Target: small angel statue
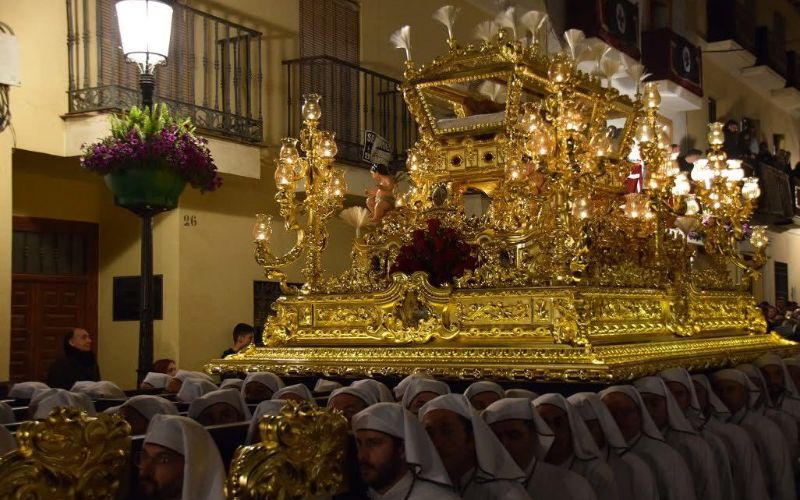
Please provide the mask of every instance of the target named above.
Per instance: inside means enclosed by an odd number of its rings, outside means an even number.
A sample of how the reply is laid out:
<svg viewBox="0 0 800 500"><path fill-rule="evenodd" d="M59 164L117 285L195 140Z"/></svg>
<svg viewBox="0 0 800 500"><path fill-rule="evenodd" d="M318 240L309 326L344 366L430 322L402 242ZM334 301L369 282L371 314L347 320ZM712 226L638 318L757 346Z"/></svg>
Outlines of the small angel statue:
<svg viewBox="0 0 800 500"><path fill-rule="evenodd" d="M371 214L371 222L376 224L389 211L395 208L395 196L394 192L397 182L395 177L386 165L374 164L371 168L371 174L373 179L376 183L376 187L366 190L367 198L366 205Z"/></svg>

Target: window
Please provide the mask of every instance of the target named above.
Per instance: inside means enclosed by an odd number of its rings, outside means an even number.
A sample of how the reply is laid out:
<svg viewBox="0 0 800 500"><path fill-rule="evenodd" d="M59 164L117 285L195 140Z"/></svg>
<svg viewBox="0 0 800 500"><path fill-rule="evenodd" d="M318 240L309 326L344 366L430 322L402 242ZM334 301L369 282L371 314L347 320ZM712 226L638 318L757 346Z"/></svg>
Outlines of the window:
<svg viewBox="0 0 800 500"><path fill-rule="evenodd" d="M322 127L335 131L337 140L352 144L361 144L361 129L359 121L359 93L362 86L358 66L360 59L360 19L358 3L348 0L300 0L300 22L299 33L301 58L317 57L334 58L338 60L320 59L303 64L300 69L300 84L301 94L312 92L322 94Z"/></svg>

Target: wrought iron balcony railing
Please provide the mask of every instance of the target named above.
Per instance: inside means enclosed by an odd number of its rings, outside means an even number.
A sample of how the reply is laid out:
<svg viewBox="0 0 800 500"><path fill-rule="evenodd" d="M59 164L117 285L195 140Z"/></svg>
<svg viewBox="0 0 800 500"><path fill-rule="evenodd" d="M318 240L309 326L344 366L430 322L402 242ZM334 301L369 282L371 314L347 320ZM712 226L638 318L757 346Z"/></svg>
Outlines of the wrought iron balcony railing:
<svg viewBox="0 0 800 500"><path fill-rule="evenodd" d="M322 122L321 127L335 132L339 151L337 159L357 165L368 166L361 160L364 131L372 130L389 141L392 154L392 163L400 164L404 161L407 149L414 145L417 135L416 125L398 88L399 81L390 77L330 56L316 56L283 61L287 71L288 120L287 137L295 137L299 132L301 122L299 108L302 94L313 92L322 94Z"/></svg>
<svg viewBox="0 0 800 500"><path fill-rule="evenodd" d="M166 65L156 71L156 100L167 104L177 114L189 117L205 132L255 143L263 142L262 95L262 33L184 5L173 3L174 12L169 58ZM69 113L123 109L140 102L137 68L126 62L120 48L120 41L114 0L67 0L69 87Z"/></svg>
<svg viewBox="0 0 800 500"><path fill-rule="evenodd" d="M796 211L796 201L791 176L785 170L763 162L759 162L756 168L756 174L759 179L761 194L758 207L753 216L754 221L764 224L779 225L790 223Z"/></svg>

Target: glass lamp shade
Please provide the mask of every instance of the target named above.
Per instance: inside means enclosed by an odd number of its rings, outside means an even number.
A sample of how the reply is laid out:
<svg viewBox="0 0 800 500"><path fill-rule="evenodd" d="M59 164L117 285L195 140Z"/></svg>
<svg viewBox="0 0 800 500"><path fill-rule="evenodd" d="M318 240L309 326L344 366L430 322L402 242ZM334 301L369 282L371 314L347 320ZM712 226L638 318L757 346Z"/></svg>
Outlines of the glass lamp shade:
<svg viewBox="0 0 800 500"><path fill-rule="evenodd" d="M270 239L272 231L271 222L272 217L270 215L262 214L256 214L256 221L253 228L253 236L254 240L268 242Z"/></svg>
<svg viewBox="0 0 800 500"><path fill-rule="evenodd" d="M694 164L691 173L691 179L697 182L701 182L709 179L713 176L713 172L708 168L708 161L705 159L697 159Z"/></svg>
<svg viewBox="0 0 800 500"><path fill-rule="evenodd" d="M638 127L636 133L636 140L641 143L653 141L655 135L653 129L650 125L643 121Z"/></svg>
<svg viewBox="0 0 800 500"><path fill-rule="evenodd" d="M657 84L654 82L649 82L644 85L642 100L644 104L647 108L653 109L657 109L660 105L661 99Z"/></svg>
<svg viewBox="0 0 800 500"><path fill-rule="evenodd" d="M687 178L686 173L679 173L674 180L674 184L672 188L672 194L677 197L688 195L691 189L689 181Z"/></svg>
<svg viewBox="0 0 800 500"><path fill-rule="evenodd" d="M700 212L700 208L699 204L697 200L694 196L689 196L686 201L686 208L685 215L690 216L698 214Z"/></svg>
<svg viewBox="0 0 800 500"><path fill-rule="evenodd" d="M742 196L746 199L753 200L759 197L761 193L760 188L758 182L758 178L751 177L744 179L744 183L742 187Z"/></svg>
<svg viewBox="0 0 800 500"><path fill-rule="evenodd" d="M720 122L709 123L708 126L709 130L708 137L709 144L714 145L722 145L724 142L724 137L723 124Z"/></svg>
<svg viewBox="0 0 800 500"><path fill-rule="evenodd" d="M146 70L150 69L155 65L165 62L168 56L171 33L173 8L161 0L121 0L116 3L116 11L123 52L129 60L136 63Z"/></svg>
<svg viewBox="0 0 800 500"><path fill-rule="evenodd" d="M757 225L752 227L751 235L749 240L751 244L755 247L760 248L765 247L769 243L769 239L766 232L766 226L761 225Z"/></svg>
<svg viewBox="0 0 800 500"><path fill-rule="evenodd" d="M317 145L317 154L324 159L331 159L335 157L338 151L334 132L324 131L320 133L319 141Z"/></svg>
<svg viewBox="0 0 800 500"><path fill-rule="evenodd" d="M315 93L303 94L304 102L301 109L302 114L305 120L316 121L320 119L322 114L321 106L320 102L321 96Z"/></svg>

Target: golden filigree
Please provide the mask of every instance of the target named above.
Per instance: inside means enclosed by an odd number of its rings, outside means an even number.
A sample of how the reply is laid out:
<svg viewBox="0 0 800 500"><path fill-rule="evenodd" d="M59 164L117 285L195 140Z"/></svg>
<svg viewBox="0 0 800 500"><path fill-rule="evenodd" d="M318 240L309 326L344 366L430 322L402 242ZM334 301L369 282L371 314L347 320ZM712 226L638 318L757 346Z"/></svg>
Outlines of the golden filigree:
<svg viewBox="0 0 800 500"><path fill-rule="evenodd" d="M250 348L228 362L284 372L341 374L380 373L399 375L422 367L447 376L488 376L601 381L648 373L674 358L695 366L724 363L728 352L745 357L773 347L790 350L792 346L768 335L747 288L764 262L764 230L756 228L750 238L754 256L745 259L738 247L758 193L721 151L721 128L712 125L709 183L689 180L669 157L670 140L658 121L660 96L655 82L637 86L633 99L619 93L610 80L578 71L574 53L548 54L539 43L525 44L503 31L479 44L461 45L450 39L447 53L422 66L408 60L400 90L418 126L418 140L408 152L409 191L398 197L398 206L354 240L351 266L339 276L323 277L319 257L324 245L324 227L338 201L331 163L317 158L325 168L314 174L306 208L317 210L310 223L300 227L298 203L285 181L286 165L298 159L292 142L278 166L279 208L288 229L296 229L310 260L303 269L310 283L279 300L263 331L267 349ZM406 276L391 272L399 252L431 218L456 231L477 251L477 266L446 286L434 286L422 275ZM268 275L286 282L276 268L300 256L290 252L283 261L265 259L265 243L257 240L258 259ZM309 153L319 117L304 110L304 162L317 161ZM642 182L632 194L623 186L634 165L636 150L644 165ZM704 248L691 244L685 235L691 225L705 234ZM689 209L692 185L707 217L700 218ZM469 214L464 200L480 198L480 212ZM738 279L730 271L734 266L742 272Z"/></svg>
<svg viewBox="0 0 800 500"><path fill-rule="evenodd" d="M114 414L101 414L97 417L88 417L85 412L69 408L55 408L45 420L25 422L18 427L16 434L18 449L0 458L0 498L47 499L53 498L76 499L113 498L119 488L121 479L129 463L130 445L130 427L121 416Z"/></svg>
<svg viewBox="0 0 800 500"><path fill-rule="evenodd" d="M261 441L255 445L240 447L237 451L230 468L225 488L228 500L242 500L271 498L280 499L300 499L328 497L338 492L343 482L342 465L345 453L347 426L347 420L339 413L288 400L278 415L269 415L262 417L259 427Z"/></svg>
<svg viewBox="0 0 800 500"><path fill-rule="evenodd" d="M473 303L470 304L460 303L457 306L458 315L462 323L467 324L522 323L528 323L532 322L530 301L518 301Z"/></svg>

